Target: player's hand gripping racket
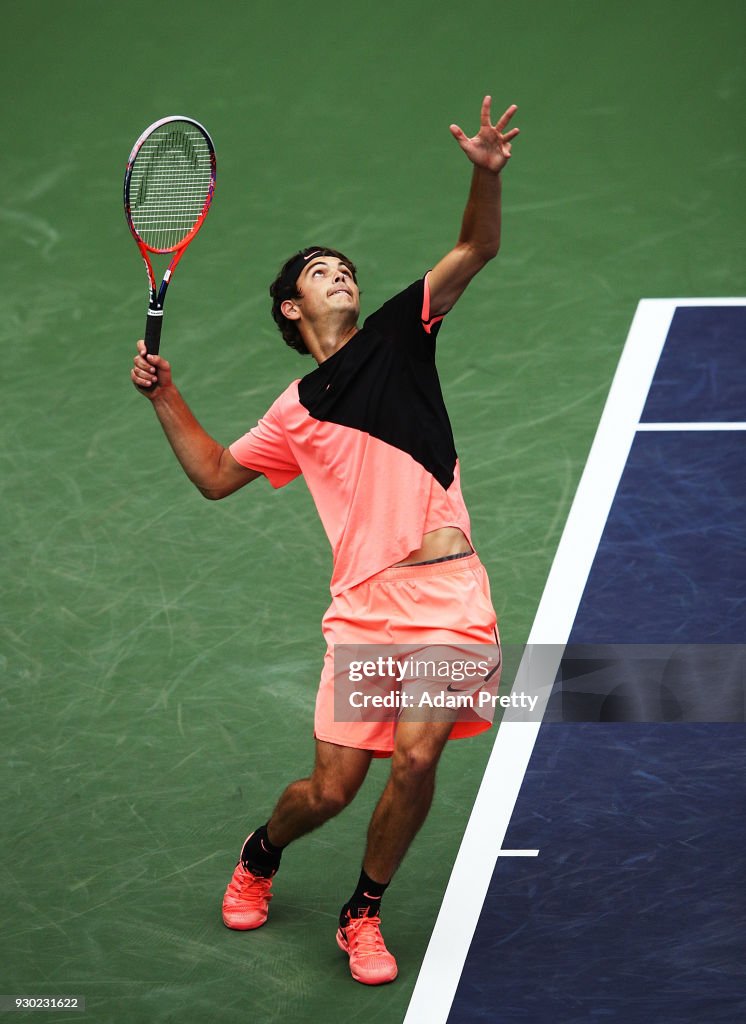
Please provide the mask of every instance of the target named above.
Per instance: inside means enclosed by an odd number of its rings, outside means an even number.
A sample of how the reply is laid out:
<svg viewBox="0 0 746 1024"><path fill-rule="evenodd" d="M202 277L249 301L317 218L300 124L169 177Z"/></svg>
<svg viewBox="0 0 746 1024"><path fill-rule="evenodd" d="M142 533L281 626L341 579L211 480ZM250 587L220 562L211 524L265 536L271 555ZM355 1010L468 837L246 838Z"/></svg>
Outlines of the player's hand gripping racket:
<svg viewBox="0 0 746 1024"><path fill-rule="evenodd" d="M150 293L145 335L147 353L157 354L159 350L164 301L169 282L178 263L206 217L213 197L216 178L216 162L214 146L206 129L193 119L172 115L150 125L136 141L128 160L124 182L124 205L127 221L146 265ZM158 289L149 253L173 255Z"/></svg>

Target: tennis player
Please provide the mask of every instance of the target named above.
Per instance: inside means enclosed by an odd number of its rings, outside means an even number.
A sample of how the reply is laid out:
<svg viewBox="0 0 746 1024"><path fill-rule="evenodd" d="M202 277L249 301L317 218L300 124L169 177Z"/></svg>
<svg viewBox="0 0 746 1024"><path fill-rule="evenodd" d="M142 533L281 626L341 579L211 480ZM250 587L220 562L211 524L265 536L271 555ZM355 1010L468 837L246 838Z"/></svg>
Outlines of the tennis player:
<svg viewBox="0 0 746 1024"><path fill-rule="evenodd" d="M394 980L398 968L380 933L380 905L385 891L430 808L438 761L447 740L489 728L487 721L462 722L450 714L430 722L407 713L388 721L337 721L334 712L334 645L369 644L451 645L499 643L487 576L471 543L469 519L460 488L459 464L435 366L435 343L443 319L473 278L499 251L501 218L501 176L518 129L508 127L517 107L511 105L493 127L490 96L483 100L479 133L470 139L456 124L450 130L474 169L458 242L430 271L388 301L359 325L359 291L355 264L339 251L321 246L308 247L288 259L270 288L273 315L287 344L316 361L316 368L289 386L250 431L226 449L204 431L175 386L168 361L138 343L131 378L149 400L186 475L208 499L221 499L263 475L277 489L304 475L333 548L332 602L321 623L327 646L315 710L315 764L309 777L289 784L266 822L255 828L245 842L223 900L223 921L230 929L253 930L267 921L272 882L285 847L338 814L356 796L374 756L391 757L391 773L371 819L359 882L340 913L337 943L348 954L352 977L370 986Z"/></svg>

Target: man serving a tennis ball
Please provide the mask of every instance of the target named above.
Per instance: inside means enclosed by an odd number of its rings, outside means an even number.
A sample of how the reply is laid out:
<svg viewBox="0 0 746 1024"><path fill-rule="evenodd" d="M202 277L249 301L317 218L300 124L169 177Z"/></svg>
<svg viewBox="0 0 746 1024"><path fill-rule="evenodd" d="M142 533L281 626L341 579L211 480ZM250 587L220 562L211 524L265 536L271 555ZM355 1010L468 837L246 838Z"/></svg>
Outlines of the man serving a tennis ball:
<svg viewBox="0 0 746 1024"><path fill-rule="evenodd" d="M390 775L370 822L359 882L340 913L337 943L349 956L352 977L372 986L394 980L398 968L380 933L380 900L431 806L437 763L447 740L488 729L490 720L456 721L456 713L425 717L401 709L384 721L339 721L335 716L335 645L406 645L458 652L465 645L499 645L487 576L471 544L469 518L461 493L458 460L435 366L435 342L443 319L473 278L500 249L501 177L518 129L508 127L517 107L511 105L493 127L489 95L482 102L480 131L470 139L454 124L451 133L473 165L471 187L457 244L428 273L385 303L359 326L359 295L356 266L339 251L321 246L306 247L287 261L270 288L273 315L287 344L314 359L318 367L292 383L250 431L226 449L203 430L174 384L169 363L139 342L131 380L149 399L185 473L207 498L222 499L263 474L276 489L304 475L333 548L332 602L321 623L327 646L315 710L315 764L310 777L289 784L268 819L249 835L223 899L223 921L231 929L259 928L267 919L272 883L285 847L338 814L356 796L374 756L391 757Z"/></svg>

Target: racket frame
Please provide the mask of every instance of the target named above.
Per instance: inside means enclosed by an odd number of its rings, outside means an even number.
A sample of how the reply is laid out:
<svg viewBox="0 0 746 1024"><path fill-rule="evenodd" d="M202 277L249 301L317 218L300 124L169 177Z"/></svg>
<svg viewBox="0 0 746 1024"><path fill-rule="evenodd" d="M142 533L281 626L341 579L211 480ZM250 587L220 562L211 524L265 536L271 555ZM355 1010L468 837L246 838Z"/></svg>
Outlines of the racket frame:
<svg viewBox="0 0 746 1024"><path fill-rule="evenodd" d="M164 303L167 290L172 275L188 246L201 227L209 211L216 185L216 158L214 144L204 125L192 118L180 115L171 115L155 122L145 129L134 144L127 162L123 190L125 216L130 230L139 249L145 265L148 279L149 299L145 336L146 349L149 354L157 354L159 349ZM136 159L144 143L157 128L172 122L185 122L194 126L201 132L209 148L211 168L211 180L203 207L191 230L176 245L165 248L158 248L148 245L139 235L133 221L129 195L130 182ZM170 253L174 254L158 287L149 253L161 255Z"/></svg>

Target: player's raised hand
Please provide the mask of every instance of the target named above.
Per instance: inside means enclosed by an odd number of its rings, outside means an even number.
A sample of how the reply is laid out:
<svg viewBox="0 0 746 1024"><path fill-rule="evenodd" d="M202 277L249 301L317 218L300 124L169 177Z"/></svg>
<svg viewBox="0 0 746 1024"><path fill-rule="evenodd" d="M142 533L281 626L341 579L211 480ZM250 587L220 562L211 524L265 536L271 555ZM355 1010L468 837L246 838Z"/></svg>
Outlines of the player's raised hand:
<svg viewBox="0 0 746 1024"><path fill-rule="evenodd" d="M132 382L140 391L150 397L170 386L172 382L170 364L161 356L147 353L145 343L140 339L137 343L137 354L134 358L134 363L131 373Z"/></svg>
<svg viewBox="0 0 746 1024"><path fill-rule="evenodd" d="M467 137L460 127L454 124L450 125L450 131L462 149L474 165L496 173L500 172L511 156L511 142L519 132L518 128L507 130L509 123L517 109L517 105L511 105L503 114L494 127L490 120L491 98L488 94L482 102L480 130L477 135L471 138Z"/></svg>

